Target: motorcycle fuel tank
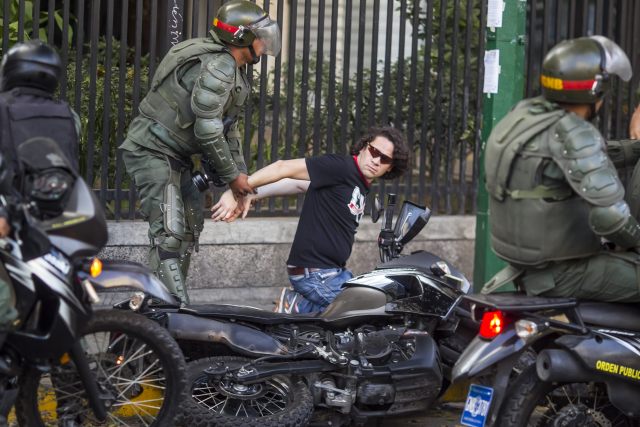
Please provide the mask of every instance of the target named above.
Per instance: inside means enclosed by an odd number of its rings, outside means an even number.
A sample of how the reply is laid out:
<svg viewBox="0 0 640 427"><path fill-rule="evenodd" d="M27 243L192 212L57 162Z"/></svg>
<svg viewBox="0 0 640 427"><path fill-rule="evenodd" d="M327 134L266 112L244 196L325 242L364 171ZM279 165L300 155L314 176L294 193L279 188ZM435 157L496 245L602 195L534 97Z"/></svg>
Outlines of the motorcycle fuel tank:
<svg viewBox="0 0 640 427"><path fill-rule="evenodd" d="M364 317L386 316L385 307L387 300L387 294L383 291L378 289L367 287L346 287L322 313L320 317L331 323L342 321L346 322L350 319Z"/></svg>
<svg viewBox="0 0 640 427"><path fill-rule="evenodd" d="M380 316L404 313L431 314L438 316L445 316L451 307L457 296L455 291L434 280L423 272L414 268L387 268L376 270L356 277L346 282L343 286L343 290L320 316L330 321L357 316Z"/></svg>

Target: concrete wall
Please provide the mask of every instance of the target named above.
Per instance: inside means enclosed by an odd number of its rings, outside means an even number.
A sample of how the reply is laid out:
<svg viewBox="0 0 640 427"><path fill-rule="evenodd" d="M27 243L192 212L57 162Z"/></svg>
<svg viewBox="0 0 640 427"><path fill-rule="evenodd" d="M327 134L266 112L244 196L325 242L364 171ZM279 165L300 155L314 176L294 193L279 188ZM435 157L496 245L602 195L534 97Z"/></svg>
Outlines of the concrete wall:
<svg viewBox="0 0 640 427"><path fill-rule="evenodd" d="M280 288L288 284L285 266L297 224L298 218L249 218L229 224L207 221L200 242L200 252L193 255L190 273L188 279L188 287L191 300L198 303L213 302L243 304L268 308L279 293ZM427 250L435 253L460 268L468 278L472 278L475 229L475 216L434 216L420 234L402 252L408 254L416 250ZM101 255L105 258L124 259L146 264L148 243L146 222L109 222L109 242ZM361 223L348 267L356 274L372 270L380 260L376 243L381 223L373 224L366 216Z"/></svg>

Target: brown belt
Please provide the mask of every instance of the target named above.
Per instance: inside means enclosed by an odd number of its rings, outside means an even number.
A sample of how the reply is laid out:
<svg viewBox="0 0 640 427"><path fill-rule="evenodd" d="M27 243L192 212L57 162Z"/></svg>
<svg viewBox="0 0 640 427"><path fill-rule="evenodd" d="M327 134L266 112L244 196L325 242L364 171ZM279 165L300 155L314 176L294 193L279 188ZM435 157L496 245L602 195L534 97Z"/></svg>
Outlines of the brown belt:
<svg viewBox="0 0 640 427"><path fill-rule="evenodd" d="M297 267L287 266L287 271L289 275L302 275L306 274L305 269L309 272L312 272L322 270L319 268L313 268Z"/></svg>

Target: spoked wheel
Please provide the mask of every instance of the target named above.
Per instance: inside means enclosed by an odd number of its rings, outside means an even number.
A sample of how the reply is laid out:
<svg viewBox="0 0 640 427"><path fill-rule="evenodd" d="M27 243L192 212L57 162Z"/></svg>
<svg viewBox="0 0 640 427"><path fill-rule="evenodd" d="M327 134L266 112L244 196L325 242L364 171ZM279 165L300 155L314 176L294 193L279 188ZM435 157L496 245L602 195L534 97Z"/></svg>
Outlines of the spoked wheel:
<svg viewBox="0 0 640 427"><path fill-rule="evenodd" d="M535 365L526 369L518 378L514 384L510 394L504 404L498 425L505 427L521 427L525 426L546 427L559 426L574 427L623 427L640 426L639 420L628 417L610 403L605 385L601 383L574 383L568 384L543 382L537 377Z"/></svg>
<svg viewBox="0 0 640 427"><path fill-rule="evenodd" d="M301 382L294 382L286 376L276 376L251 384L240 384L225 380L219 381L209 380L203 370L221 363L231 368L238 367L251 361L250 359L235 357L211 357L190 362L187 366L188 394L180 417L182 425L192 427L215 426L219 427L254 426L259 427L280 426L295 427L307 425L313 411L312 397L306 385Z"/></svg>
<svg viewBox="0 0 640 427"><path fill-rule="evenodd" d="M166 330L156 323L135 313L116 310L105 310L96 312L85 329L81 342L91 370L97 379L101 397L108 411L106 423L96 420L73 362L65 361L44 374L32 368L20 377L19 392L16 410L20 426L173 426L179 403L184 398L185 382L185 363L179 347Z"/></svg>

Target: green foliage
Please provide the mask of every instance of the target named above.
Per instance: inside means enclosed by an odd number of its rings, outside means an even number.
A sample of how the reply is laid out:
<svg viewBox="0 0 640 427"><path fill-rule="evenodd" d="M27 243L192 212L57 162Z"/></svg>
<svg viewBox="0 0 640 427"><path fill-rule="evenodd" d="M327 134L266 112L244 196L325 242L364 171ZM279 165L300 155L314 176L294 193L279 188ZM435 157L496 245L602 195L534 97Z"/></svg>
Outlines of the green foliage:
<svg viewBox="0 0 640 427"><path fill-rule="evenodd" d="M74 107L79 106L78 113L81 119L81 143L80 150L81 170L85 173L89 165L89 147L93 142L93 165L92 174L94 179L91 185L95 188L104 187L115 188L115 177L116 148L121 141L118 140L118 125L125 136L128 125L135 115L133 111L135 78L139 78L140 100L145 95L148 85L148 72L135 73L134 62L134 48L126 48L125 61L120 63L121 43L116 39L112 39L110 52L104 37L98 41L98 51L94 53L98 59L95 73L91 68L91 53L82 54L80 63L76 62L76 50L69 51L66 92L69 104ZM109 164L102 164L102 151L106 143L109 156ZM148 54L141 59L141 69L145 71L148 67ZM102 168L107 168L108 183L101 183ZM107 55L112 59L110 69L105 68ZM121 78L121 70L124 78L122 94L120 88ZM76 100L76 91L79 87L80 98ZM75 80L78 70L81 80ZM128 181L128 176L125 176L125 185ZM104 119L108 114L108 120Z"/></svg>
<svg viewBox="0 0 640 427"><path fill-rule="evenodd" d="M10 47L21 39L25 40L29 40L33 38L37 38L49 43L47 29L50 20L49 13L45 10L40 10L38 18L33 16L34 10L33 1L29 0L24 0L23 30L21 35L19 32L19 26L20 0L2 0L10 3L8 16L4 17L4 4L0 4L0 34L4 34L5 27L8 27L9 43ZM61 32L63 28L63 17L60 10L55 10L53 16L57 29ZM68 39L70 44L73 37L73 30L69 26L68 31ZM34 19L38 19L38 34L34 34ZM0 45L0 54L2 54L2 49Z"/></svg>

